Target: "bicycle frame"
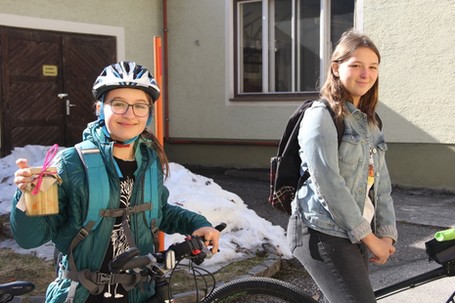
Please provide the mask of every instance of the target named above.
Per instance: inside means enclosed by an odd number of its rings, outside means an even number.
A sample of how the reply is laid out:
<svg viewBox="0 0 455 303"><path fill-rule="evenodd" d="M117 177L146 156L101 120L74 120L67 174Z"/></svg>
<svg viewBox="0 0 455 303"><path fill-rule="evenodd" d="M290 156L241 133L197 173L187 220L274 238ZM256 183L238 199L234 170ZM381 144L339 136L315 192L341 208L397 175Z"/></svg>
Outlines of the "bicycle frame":
<svg viewBox="0 0 455 303"><path fill-rule="evenodd" d="M455 275L455 262L451 263L450 262L437 268L402 281L396 283L377 290L374 293L377 299L379 300L398 293L423 285L430 282ZM455 303L455 291L451 296L446 303Z"/></svg>

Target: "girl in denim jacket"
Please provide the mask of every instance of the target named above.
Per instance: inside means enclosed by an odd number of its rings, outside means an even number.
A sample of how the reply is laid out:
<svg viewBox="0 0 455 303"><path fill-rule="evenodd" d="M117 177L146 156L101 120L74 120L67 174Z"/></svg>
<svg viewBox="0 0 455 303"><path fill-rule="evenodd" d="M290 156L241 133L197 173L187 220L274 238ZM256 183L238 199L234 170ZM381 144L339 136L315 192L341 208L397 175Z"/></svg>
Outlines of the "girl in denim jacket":
<svg viewBox="0 0 455 303"><path fill-rule="evenodd" d="M323 101L314 102L312 107L307 110L301 123L298 138L300 147L301 173L309 169L310 177L298 192L293 203L293 212L288 227L288 240L292 253L305 267L324 294L324 302L339 303L368 303L376 301L368 273L368 263L384 264L395 251L394 244L397 238L394 209L391 194L391 183L385 159L386 144L375 111L378 101L378 72L380 61L379 51L367 36L351 30L343 34L333 54L327 79L320 92L322 98L326 99L338 119L343 119L345 128L342 140L338 146L337 132L331 116Z"/></svg>

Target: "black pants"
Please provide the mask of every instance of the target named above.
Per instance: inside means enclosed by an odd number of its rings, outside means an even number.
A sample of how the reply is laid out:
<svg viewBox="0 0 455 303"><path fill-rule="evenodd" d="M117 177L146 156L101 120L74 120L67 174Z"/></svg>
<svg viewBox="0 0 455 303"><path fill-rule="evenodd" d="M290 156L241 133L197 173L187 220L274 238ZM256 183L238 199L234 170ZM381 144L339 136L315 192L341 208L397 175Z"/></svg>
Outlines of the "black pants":
<svg viewBox="0 0 455 303"><path fill-rule="evenodd" d="M321 233L307 227L302 221L299 215L293 213L288 224L287 236L290 249L293 254L304 266L323 293L325 302L332 303L374 303L376 301L368 273L368 260L369 256L367 248L363 245L359 244L352 244L350 240Z"/></svg>

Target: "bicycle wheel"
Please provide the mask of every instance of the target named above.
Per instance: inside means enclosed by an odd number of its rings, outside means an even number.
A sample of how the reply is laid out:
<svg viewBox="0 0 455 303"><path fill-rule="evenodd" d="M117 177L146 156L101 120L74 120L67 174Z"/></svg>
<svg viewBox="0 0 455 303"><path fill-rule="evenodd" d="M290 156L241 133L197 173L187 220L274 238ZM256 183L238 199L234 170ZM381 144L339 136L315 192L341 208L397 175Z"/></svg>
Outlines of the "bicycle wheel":
<svg viewBox="0 0 455 303"><path fill-rule="evenodd" d="M200 302L203 303L210 303L214 302L221 303L259 302L276 303L318 303L316 301L296 287L289 283L281 281L276 279L263 277L250 277L232 281L218 287L207 297Z"/></svg>

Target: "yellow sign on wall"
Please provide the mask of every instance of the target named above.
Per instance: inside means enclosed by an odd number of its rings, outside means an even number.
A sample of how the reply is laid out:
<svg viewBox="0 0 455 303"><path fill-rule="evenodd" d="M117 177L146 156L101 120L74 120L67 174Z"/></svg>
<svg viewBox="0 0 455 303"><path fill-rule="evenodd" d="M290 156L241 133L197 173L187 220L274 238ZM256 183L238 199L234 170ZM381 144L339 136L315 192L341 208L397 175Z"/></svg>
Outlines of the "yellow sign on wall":
<svg viewBox="0 0 455 303"><path fill-rule="evenodd" d="M43 64L42 69L43 76L52 76L54 77L58 75L58 66L56 65L44 65Z"/></svg>

